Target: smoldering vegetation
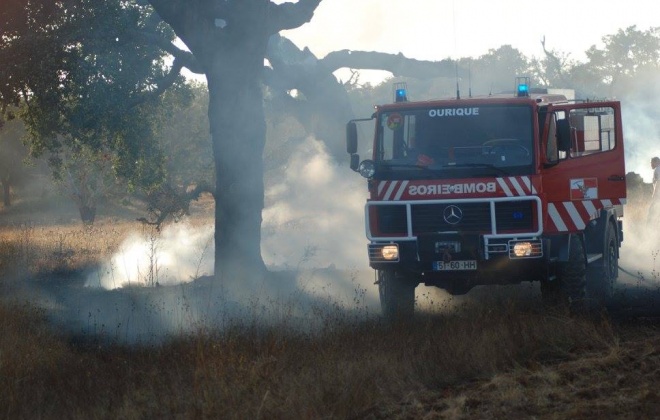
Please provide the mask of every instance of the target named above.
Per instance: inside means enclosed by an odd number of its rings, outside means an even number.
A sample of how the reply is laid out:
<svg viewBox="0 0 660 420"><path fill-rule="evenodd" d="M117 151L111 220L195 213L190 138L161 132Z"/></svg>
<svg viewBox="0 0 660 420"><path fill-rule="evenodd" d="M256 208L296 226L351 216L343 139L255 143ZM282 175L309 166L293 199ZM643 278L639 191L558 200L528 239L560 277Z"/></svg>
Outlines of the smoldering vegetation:
<svg viewBox="0 0 660 420"><path fill-rule="evenodd" d="M589 417L595 412L646 417L654 414L658 382L657 331L653 324L614 322L606 318L569 317L567 313L540 307L526 292L524 300L514 292L457 305L450 311L420 314L413 322L387 324L377 318L347 317L343 308L316 313L319 329L291 328L292 315L284 315L269 325L260 322L232 323L221 329L204 329L170 336L162 342L128 347L114 340L102 340L103 335L74 335L53 328L48 309L36 310L34 306L15 303L0 306L2 362L0 380L0 398L7 418L69 417L78 418L200 417L205 418L335 418L362 417L378 418L435 416L444 417L482 417L513 412L523 416ZM138 312L132 322L140 322Z"/></svg>
<svg viewBox="0 0 660 420"><path fill-rule="evenodd" d="M314 208L310 200L297 201L296 191L310 194L328 183L347 189L353 186L312 142L290 166L310 171L301 182L295 170L274 182L266 218L265 243L290 229L300 233L281 248L263 248L273 271L264 279L241 279L235 287L223 289L209 277L205 255L211 255L209 199L194 204L189 222L171 225L159 234L144 226L105 215L92 227L34 219L4 226L0 234L0 261L2 301L0 308L0 401L8 418L63 417L69 418L164 417L282 418L303 417L485 417L509 415L529 416L589 417L597 413L645 418L657 413L658 325L653 303L639 309L631 299L608 313L574 316L560 308L543 307L536 285L478 288L463 297L451 298L440 290L419 287L416 300L421 311L412 322L386 323L380 317L372 273L354 262L364 253L361 205L342 214L331 198L317 201L344 231L308 222L303 216ZM626 207L626 236L621 256L622 286L618 292L656 302L659 281L656 269L657 242L645 224L647 197L632 194ZM305 205L305 212L283 211ZM323 177L314 176L313 167L327 174ZM356 235L354 250L346 236ZM333 257L358 253L357 259ZM313 231L326 238L317 241Z"/></svg>

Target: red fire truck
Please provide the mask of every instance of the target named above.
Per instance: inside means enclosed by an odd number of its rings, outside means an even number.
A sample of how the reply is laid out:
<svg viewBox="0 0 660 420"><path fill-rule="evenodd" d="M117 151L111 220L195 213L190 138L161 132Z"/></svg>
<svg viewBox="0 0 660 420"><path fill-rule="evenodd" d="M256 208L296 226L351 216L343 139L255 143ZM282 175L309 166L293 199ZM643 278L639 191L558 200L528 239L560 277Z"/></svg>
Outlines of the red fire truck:
<svg viewBox="0 0 660 420"><path fill-rule="evenodd" d="M370 265L375 271L383 313L388 316L411 315L414 311L416 286L421 283L442 288L453 294L464 294L477 285L510 284L539 280L543 298L548 301L564 301L577 306L591 302L603 302L612 295L618 273L619 248L623 239L622 220L626 193L621 104L617 101L574 101L562 95L531 92L528 78L517 78L515 93L480 97L458 98L419 102L408 101L405 86L395 86L395 103L378 106L371 118L351 120L347 125L347 150L351 157L351 168L367 178L370 195L365 207L366 229ZM358 140L357 122L376 120L372 157L362 161L357 153Z"/></svg>

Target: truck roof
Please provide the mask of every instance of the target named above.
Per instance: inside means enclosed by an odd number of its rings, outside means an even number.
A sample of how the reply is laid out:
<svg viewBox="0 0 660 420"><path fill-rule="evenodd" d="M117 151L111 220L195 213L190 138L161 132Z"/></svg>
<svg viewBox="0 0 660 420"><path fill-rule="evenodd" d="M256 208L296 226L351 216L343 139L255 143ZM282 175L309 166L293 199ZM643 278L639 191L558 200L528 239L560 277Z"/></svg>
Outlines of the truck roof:
<svg viewBox="0 0 660 420"><path fill-rule="evenodd" d="M564 95L543 93L530 93L529 96L521 97L515 96L511 93L477 96L465 98L450 98L422 101L410 101L379 105L375 107L380 110L427 107L466 106L474 106L488 104L525 104L523 103L544 105L553 104L568 103L568 99Z"/></svg>

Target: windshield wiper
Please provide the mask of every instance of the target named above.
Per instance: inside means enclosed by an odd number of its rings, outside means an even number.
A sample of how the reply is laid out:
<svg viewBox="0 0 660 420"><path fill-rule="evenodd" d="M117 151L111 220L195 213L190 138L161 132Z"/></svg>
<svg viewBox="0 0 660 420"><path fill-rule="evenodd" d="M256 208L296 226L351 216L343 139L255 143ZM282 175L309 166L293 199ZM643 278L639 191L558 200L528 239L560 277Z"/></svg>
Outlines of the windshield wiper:
<svg viewBox="0 0 660 420"><path fill-rule="evenodd" d="M443 172L441 169L433 169L427 166L414 164L415 163L383 163L381 162L378 168L381 169L385 168L386 169L400 168L411 169L420 170L418 171L428 172L435 175L439 174Z"/></svg>
<svg viewBox="0 0 660 420"><path fill-rule="evenodd" d="M510 173L504 169L500 167L496 166L492 164L478 163L462 163L458 164L446 164L442 167L463 168L482 168L491 169L502 175L509 175Z"/></svg>

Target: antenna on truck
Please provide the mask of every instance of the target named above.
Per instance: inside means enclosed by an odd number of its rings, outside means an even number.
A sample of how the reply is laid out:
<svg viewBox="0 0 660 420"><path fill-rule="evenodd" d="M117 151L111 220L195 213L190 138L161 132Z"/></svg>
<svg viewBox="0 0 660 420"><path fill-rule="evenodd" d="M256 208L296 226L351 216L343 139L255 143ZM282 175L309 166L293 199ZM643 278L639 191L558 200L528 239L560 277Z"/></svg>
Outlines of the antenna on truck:
<svg viewBox="0 0 660 420"><path fill-rule="evenodd" d="M456 61L456 66L455 70L456 74L456 99L461 99L460 96L459 82L458 73L458 61Z"/></svg>
<svg viewBox="0 0 660 420"><path fill-rule="evenodd" d="M469 98L472 98L471 81L471 58L469 62L468 60L468 73L469 91Z"/></svg>

